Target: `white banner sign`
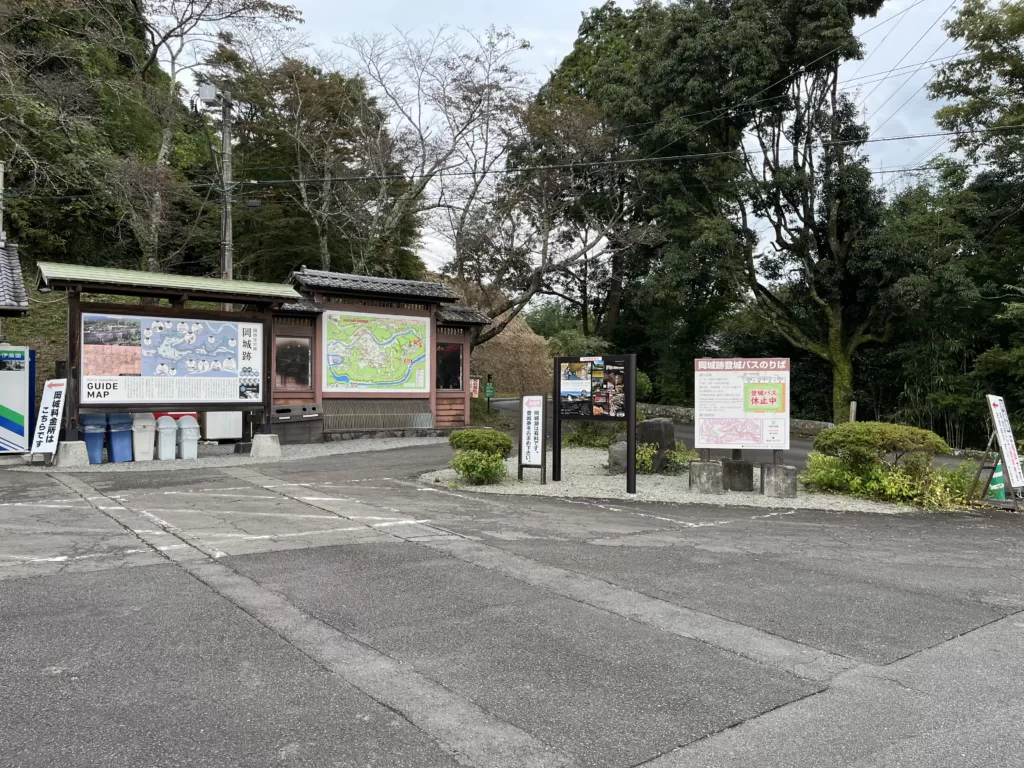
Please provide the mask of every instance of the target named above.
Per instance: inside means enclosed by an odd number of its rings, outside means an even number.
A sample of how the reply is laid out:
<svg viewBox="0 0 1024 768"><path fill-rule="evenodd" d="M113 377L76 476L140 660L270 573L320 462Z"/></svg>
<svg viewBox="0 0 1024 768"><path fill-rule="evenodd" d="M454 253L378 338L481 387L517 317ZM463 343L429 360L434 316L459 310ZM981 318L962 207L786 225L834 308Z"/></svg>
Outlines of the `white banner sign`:
<svg viewBox="0 0 1024 768"><path fill-rule="evenodd" d="M1020 461L1007 410L1002 396L988 395L987 399L1000 450L1004 463L1004 475L1013 489L1024 488L1024 472L1021 468Z"/></svg>
<svg viewBox="0 0 1024 768"><path fill-rule="evenodd" d="M695 360L695 447L699 449L754 449L787 450L790 446L790 360L786 358L721 358Z"/></svg>
<svg viewBox="0 0 1024 768"><path fill-rule="evenodd" d="M261 401L263 365L263 324L144 316L84 313L82 319L82 370L80 404L220 403Z"/></svg>
<svg viewBox="0 0 1024 768"><path fill-rule="evenodd" d="M542 395L531 395L521 397L521 418L520 455L521 465L525 467L544 467L545 447L543 438L545 419L544 409L546 397Z"/></svg>
<svg viewBox="0 0 1024 768"><path fill-rule="evenodd" d="M31 445L31 453L54 454L57 447L67 389L67 380L63 379L47 380L44 386L36 426Z"/></svg>

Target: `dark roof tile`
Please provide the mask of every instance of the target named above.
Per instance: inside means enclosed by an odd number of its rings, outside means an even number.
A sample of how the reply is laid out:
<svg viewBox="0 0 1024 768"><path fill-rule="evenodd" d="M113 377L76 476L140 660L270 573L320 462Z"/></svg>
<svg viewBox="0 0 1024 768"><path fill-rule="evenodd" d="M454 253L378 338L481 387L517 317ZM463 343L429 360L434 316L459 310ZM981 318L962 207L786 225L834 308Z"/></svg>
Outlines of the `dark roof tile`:
<svg viewBox="0 0 1024 768"><path fill-rule="evenodd" d="M21 269L17 246L12 244L0 245L0 315L15 316L27 313L29 306L28 298Z"/></svg>
<svg viewBox="0 0 1024 768"><path fill-rule="evenodd" d="M431 299L443 301L460 301L461 296L441 283L356 275L311 269L303 267L292 273L291 280L302 288L320 290L329 293L345 293L372 294Z"/></svg>

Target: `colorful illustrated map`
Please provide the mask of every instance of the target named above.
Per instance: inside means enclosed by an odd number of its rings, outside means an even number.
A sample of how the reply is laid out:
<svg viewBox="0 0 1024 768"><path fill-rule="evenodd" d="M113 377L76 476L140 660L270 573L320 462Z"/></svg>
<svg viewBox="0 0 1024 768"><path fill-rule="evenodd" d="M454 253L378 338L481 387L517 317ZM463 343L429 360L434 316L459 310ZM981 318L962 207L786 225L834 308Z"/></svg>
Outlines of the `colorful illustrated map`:
<svg viewBox="0 0 1024 768"><path fill-rule="evenodd" d="M381 315L361 313L327 311L325 315L325 349L324 390L358 389L367 392L429 392L429 350L430 319L423 317Z"/></svg>
<svg viewBox="0 0 1024 768"><path fill-rule="evenodd" d="M84 402L216 402L260 399L262 362L262 328L258 324L208 320L87 313L82 318L82 394Z"/></svg>

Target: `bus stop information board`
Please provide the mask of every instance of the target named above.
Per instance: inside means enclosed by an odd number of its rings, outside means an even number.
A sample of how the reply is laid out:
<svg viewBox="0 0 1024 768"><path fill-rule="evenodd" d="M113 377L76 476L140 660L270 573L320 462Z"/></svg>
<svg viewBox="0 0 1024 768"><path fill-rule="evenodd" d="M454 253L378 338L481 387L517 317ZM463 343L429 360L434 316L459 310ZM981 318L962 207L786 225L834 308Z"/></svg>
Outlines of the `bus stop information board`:
<svg viewBox="0 0 1024 768"><path fill-rule="evenodd" d="M790 448L790 360L786 358L706 358L695 360L695 447L699 449L753 449L786 450Z"/></svg>
<svg viewBox="0 0 1024 768"><path fill-rule="evenodd" d="M79 400L82 405L165 403L260 403L263 362L263 326L258 323L87 312L82 315L81 341L82 371Z"/></svg>
<svg viewBox="0 0 1024 768"><path fill-rule="evenodd" d="M558 400L559 416L568 419L601 420L625 420L627 413L626 372L628 361L625 356L596 356L565 359L559 359L557 365L558 375Z"/></svg>

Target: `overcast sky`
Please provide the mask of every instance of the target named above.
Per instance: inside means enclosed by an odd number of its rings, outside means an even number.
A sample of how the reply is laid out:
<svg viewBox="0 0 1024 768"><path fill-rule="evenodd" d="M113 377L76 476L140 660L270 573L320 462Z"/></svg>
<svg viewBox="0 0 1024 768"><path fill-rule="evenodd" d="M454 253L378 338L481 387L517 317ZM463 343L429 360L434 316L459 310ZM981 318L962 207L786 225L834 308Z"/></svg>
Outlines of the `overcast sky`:
<svg viewBox="0 0 1024 768"><path fill-rule="evenodd" d="M582 14L598 2L594 0L374 0L353 3L348 0L293 0L305 17L304 30L316 45L331 48L334 40L352 33L384 32L397 27L407 31L427 30L442 24L481 30L489 26L510 27L534 46L522 54L522 62L541 81L571 49ZM890 0L875 18L859 22L856 30L866 46L866 60L845 65L842 72L845 88L858 87L873 138L886 138L938 131L932 117L937 105L927 99L924 87L933 72L932 64L906 69L907 65L919 65L928 60L958 54L961 45L947 39L941 22L954 16L960 1L951 6L949 0ZM876 142L868 145L872 168L880 170L917 165L946 147L945 138L929 138ZM908 178L906 174L879 174L876 179L898 185ZM894 66L899 68L888 79L882 79Z"/></svg>

